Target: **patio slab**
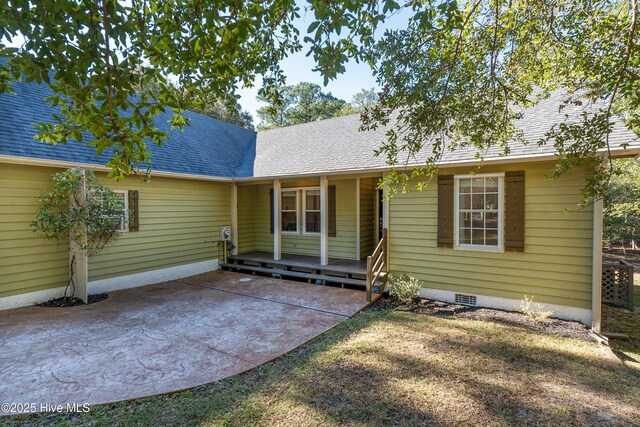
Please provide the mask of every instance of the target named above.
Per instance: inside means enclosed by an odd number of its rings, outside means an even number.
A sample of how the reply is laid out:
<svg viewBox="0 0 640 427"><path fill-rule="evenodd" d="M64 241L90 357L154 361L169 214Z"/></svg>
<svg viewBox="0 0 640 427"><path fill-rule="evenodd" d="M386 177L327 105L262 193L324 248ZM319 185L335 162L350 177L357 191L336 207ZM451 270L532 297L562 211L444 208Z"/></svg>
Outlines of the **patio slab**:
<svg viewBox="0 0 640 427"><path fill-rule="evenodd" d="M0 402L64 405L71 403L94 405L176 391L215 381L245 371L286 353L336 325L367 305L364 292L319 286L228 272L216 271L176 281L112 292L107 300L91 305L66 308L29 307L0 312Z"/></svg>

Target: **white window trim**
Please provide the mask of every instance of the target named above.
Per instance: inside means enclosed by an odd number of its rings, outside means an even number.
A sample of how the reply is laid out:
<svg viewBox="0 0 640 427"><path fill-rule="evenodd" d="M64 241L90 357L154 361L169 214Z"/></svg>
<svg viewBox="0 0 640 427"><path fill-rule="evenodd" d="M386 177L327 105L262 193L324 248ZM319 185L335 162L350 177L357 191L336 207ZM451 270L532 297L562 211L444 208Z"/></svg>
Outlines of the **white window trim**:
<svg viewBox="0 0 640 427"><path fill-rule="evenodd" d="M121 194L123 195L124 207L124 215L123 228L119 230L121 232L126 233L124 232L129 232L129 212L128 195L128 191L126 190L113 190L111 191L115 194Z"/></svg>
<svg viewBox="0 0 640 427"><path fill-rule="evenodd" d="M129 232L129 216L128 191L126 190L109 190L115 194L122 194L124 203L124 212L125 216L122 228L117 231L123 233ZM95 193L91 192L92 196L95 197Z"/></svg>
<svg viewBox="0 0 640 427"><path fill-rule="evenodd" d="M302 235L313 236L320 236L322 232L306 232L306 215L307 211L306 204L306 191L320 191L320 187L306 187L302 189L302 220L303 224L302 231ZM308 212L318 212L322 215L321 209L317 210L311 210Z"/></svg>
<svg viewBox="0 0 640 427"><path fill-rule="evenodd" d="M504 209L504 172L498 173L454 175L454 250L480 251L485 252L504 252L504 229L503 225ZM498 246L492 246L468 244L460 244L459 239L459 183L461 179L478 178L489 178L494 177L499 178L498 185Z"/></svg>
<svg viewBox="0 0 640 427"><path fill-rule="evenodd" d="M281 221L281 235L299 235L300 230L299 207L299 193L297 189L287 188L283 188L280 195L281 199L280 202L282 207L284 206L282 199L285 193L291 193L295 194L295 210L286 210L282 208L280 214L281 216L280 223ZM282 218L282 214L286 212L295 212L296 216L296 231L288 231L282 230L283 223Z"/></svg>

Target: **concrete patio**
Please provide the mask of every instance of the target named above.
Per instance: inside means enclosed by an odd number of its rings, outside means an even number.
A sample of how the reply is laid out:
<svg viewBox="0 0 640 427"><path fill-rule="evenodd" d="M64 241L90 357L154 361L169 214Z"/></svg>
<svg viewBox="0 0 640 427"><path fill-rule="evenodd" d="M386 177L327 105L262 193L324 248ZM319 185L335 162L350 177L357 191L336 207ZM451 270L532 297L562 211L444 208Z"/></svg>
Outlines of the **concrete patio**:
<svg viewBox="0 0 640 427"><path fill-rule="evenodd" d="M0 402L66 404L100 404L180 390L211 382L245 371L286 353L336 325L366 306L365 292L319 286L228 272L216 271L179 280L110 293L109 299L91 305L66 308L50 308L30 307L0 312Z"/></svg>

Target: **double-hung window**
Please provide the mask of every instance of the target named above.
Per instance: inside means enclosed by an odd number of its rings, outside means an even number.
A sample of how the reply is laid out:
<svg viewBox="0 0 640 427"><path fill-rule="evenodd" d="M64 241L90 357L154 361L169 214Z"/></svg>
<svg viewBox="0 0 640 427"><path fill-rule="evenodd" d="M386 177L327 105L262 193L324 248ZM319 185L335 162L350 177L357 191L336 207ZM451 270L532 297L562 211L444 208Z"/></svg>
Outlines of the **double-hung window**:
<svg viewBox="0 0 640 427"><path fill-rule="evenodd" d="M127 191L123 190L111 190L111 191L115 197L116 205L115 207L118 209L118 213L115 215L110 214L109 218L113 218L118 224L117 231L121 232L125 232L129 231L129 211ZM95 197L99 206L104 206L105 203L102 194L94 194L90 197ZM113 212L112 208L108 209Z"/></svg>
<svg viewBox="0 0 640 427"><path fill-rule="evenodd" d="M496 251L503 251L503 227L504 201L503 203L504 174L481 174L477 175L467 175L455 176L455 247L459 249L468 249Z"/></svg>
<svg viewBox="0 0 640 427"><path fill-rule="evenodd" d="M303 208L304 214L303 218L304 222L304 229L303 227L304 234L320 234L320 227L321 214L320 205L320 189L303 189Z"/></svg>
<svg viewBox="0 0 640 427"><path fill-rule="evenodd" d="M281 195L281 200L282 206L281 210L282 220L282 232L294 234L298 232L298 212L297 208L298 204L298 190L282 190Z"/></svg>

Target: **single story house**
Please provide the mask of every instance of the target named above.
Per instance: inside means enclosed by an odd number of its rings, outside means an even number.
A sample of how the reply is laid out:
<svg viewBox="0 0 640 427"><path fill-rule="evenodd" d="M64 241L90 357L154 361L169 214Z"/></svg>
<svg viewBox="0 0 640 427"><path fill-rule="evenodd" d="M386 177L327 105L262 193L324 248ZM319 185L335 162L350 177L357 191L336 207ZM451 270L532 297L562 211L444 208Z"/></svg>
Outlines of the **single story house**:
<svg viewBox="0 0 640 427"><path fill-rule="evenodd" d="M61 296L68 277L68 248L39 238L30 227L39 200L53 173L67 167L93 169L107 186L122 193L125 200L135 193L137 223L101 253L87 262L90 293L155 283L217 269L222 261L214 243L221 227L230 226L234 254L283 260L308 256L327 268L347 262L361 263L371 254L386 228L389 271L410 273L422 282L421 296L516 311L526 295L557 316L599 327L600 309L602 202L577 210L588 169L576 169L555 180L547 179L555 160L553 145L513 144L507 156L494 151L485 153L482 169L471 175L478 164L473 149L448 152L442 160L438 179L424 190L395 195L387 202L377 184L389 169L384 159L373 154L385 137L385 128L372 132L360 132L358 114L255 133L188 111L191 125L183 131L169 131L168 115L159 115L157 125L170 133L163 147L150 146L153 170L149 183L133 175L117 182L107 178L105 164L109 157L82 143L52 146L34 140L34 123L51 120L51 109L44 100L50 89L34 83L15 83L15 94L0 97L0 309L22 306ZM578 116L586 106L572 106L559 111L559 94L525 111L518 125L527 140L536 142L551 125L564 119L565 114ZM640 154L640 141L618 120L611 135L612 157Z"/></svg>

